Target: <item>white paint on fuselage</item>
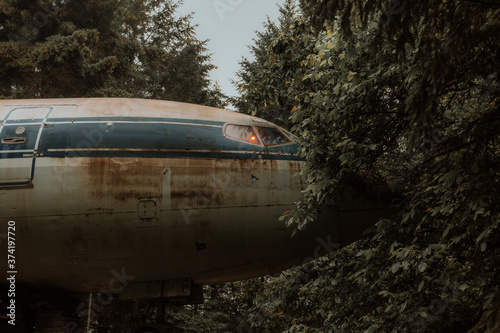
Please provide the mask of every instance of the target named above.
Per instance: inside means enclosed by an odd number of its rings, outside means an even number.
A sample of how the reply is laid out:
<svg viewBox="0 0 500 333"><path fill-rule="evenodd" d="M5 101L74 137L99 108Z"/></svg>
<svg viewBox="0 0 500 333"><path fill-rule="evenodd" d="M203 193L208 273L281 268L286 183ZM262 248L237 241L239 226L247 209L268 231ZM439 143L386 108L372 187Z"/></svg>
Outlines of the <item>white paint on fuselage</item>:
<svg viewBox="0 0 500 333"><path fill-rule="evenodd" d="M169 280L189 278L200 284L222 282L274 273L317 255L322 248L317 241L327 239L336 244L345 244L339 235L339 230L348 226L360 235L365 219L372 224L377 219L373 212L365 214L332 212L292 238L291 231L279 218L284 212L294 208L304 187L302 178L296 176L305 162L286 158L291 155L274 152L273 158L243 159L236 154L233 158L204 158L116 157L84 157L77 154L58 157L36 156L34 177L28 186L0 188L0 221L15 220L17 228L16 257L20 281L28 284L50 286L81 292L97 291L108 286L111 270L121 271L124 266L128 274L136 276L134 282ZM198 121L214 121L234 124L276 126L269 122L243 114L207 107L163 101L106 98L102 99L81 99L0 101L0 120L5 118L13 108L37 106L50 109L49 120L93 118L96 130L105 132L113 123L107 120L99 121L96 117L136 117L139 124L142 118L182 119L182 125L205 126ZM96 144L83 150L102 150L97 139ZM5 260L0 262L1 275L7 271ZM69 147L58 150L75 152L79 148ZM132 153L142 148L127 150ZM362 211L364 202L358 205Z"/></svg>

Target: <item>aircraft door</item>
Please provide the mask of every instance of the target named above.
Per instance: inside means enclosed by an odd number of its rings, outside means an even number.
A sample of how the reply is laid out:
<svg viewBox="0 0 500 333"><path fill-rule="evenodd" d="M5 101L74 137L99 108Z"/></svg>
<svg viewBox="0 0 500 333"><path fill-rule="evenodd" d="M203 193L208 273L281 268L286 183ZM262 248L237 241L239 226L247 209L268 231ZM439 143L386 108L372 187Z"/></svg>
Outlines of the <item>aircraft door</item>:
<svg viewBox="0 0 500 333"><path fill-rule="evenodd" d="M14 106L10 107L6 107L1 114L5 116L0 125L0 186L9 186L26 185L30 184L34 176L35 164L40 137L46 120L52 109L51 107L21 107Z"/></svg>

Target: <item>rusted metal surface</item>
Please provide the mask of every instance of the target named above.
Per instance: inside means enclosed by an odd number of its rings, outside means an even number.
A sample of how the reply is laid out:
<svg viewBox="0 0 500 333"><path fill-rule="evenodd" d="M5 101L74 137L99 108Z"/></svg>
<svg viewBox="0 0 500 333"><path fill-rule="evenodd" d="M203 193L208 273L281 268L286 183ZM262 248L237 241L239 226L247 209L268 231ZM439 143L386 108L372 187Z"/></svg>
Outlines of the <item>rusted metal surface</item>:
<svg viewBox="0 0 500 333"><path fill-rule="evenodd" d="M329 212L305 231L292 238L291 231L278 218L286 211L294 208L295 201L299 199L304 186L301 178L296 176L304 162L299 160L267 158L265 149L258 158L219 158L223 151L213 149L203 157L185 157L82 156L81 151L74 150L65 156L37 158L31 188L0 186L0 217L2 221L15 220L19 230L17 244L18 278L24 282L82 292L98 291L108 285L111 270L126 267L127 272L135 277L134 283L157 281L190 279L199 284L223 282L274 273L322 253L331 251L360 234L362 228L375 222L380 211L363 211L366 202L351 202L355 210L348 212ZM249 124L271 124L263 120L231 112L177 103L118 99L76 100L0 101L0 120L5 118L11 104L26 105L53 105L52 118L70 119L74 117L158 117L185 118L185 122L202 120ZM99 142L99 132L94 132L92 138L96 143L86 150L99 149L106 143ZM107 131L114 125L105 122L96 124L95 131ZM3 275L6 270L4 260L0 266ZM142 150L138 148L129 150L128 155ZM374 208L386 209L382 204Z"/></svg>

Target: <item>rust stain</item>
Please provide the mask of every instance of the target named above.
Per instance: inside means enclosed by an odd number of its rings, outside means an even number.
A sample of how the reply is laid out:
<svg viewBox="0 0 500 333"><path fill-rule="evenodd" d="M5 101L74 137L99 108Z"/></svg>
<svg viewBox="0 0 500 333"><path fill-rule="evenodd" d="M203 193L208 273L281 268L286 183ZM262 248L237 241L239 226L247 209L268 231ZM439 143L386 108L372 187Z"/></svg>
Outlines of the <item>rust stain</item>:
<svg viewBox="0 0 500 333"><path fill-rule="evenodd" d="M230 206L260 205L271 202L283 202L282 194L280 189L287 188L294 192L299 192L303 186L301 177L291 177L299 171L303 162L259 159L254 160L242 159L170 159L104 158L94 157L86 159L85 166L87 170L87 191L95 199L103 202L102 207L112 207L113 202L125 203L140 198L157 198L162 209L200 209Z"/></svg>
<svg viewBox="0 0 500 333"><path fill-rule="evenodd" d="M125 159L125 163L116 163L116 159L93 157L88 159L88 166L89 186L92 196L96 198L107 198L111 196L114 200L121 201L125 201L142 197L161 197L162 193L163 173L164 167L160 165L151 165L149 159L136 159L131 163ZM122 167L126 162L127 168Z"/></svg>

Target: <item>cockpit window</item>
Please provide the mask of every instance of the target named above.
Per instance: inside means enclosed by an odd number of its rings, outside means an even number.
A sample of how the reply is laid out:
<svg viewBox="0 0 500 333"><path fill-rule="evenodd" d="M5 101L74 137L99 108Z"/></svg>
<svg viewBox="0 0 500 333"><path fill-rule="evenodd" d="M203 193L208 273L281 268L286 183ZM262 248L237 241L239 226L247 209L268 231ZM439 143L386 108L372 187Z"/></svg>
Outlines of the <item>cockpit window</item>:
<svg viewBox="0 0 500 333"><path fill-rule="evenodd" d="M257 130L264 144L264 145L269 146L290 143L290 140L282 133L276 128L268 127L257 127Z"/></svg>
<svg viewBox="0 0 500 333"><path fill-rule="evenodd" d="M259 141L256 134L251 126L239 125L228 124L225 129L226 135L231 138L247 142L253 144L259 145Z"/></svg>

